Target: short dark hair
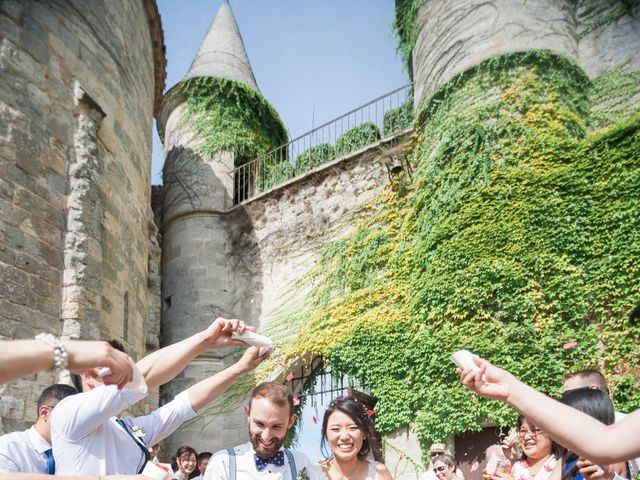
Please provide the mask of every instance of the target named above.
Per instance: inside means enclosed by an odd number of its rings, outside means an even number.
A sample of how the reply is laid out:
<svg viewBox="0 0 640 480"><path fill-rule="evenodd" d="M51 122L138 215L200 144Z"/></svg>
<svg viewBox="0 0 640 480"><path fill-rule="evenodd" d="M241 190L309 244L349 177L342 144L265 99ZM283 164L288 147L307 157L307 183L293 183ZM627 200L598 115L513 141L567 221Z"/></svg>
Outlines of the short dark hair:
<svg viewBox="0 0 640 480"><path fill-rule="evenodd" d="M208 459L212 456L212 452L200 452L197 457L197 461L198 465L200 464L202 460Z"/></svg>
<svg viewBox="0 0 640 480"><path fill-rule="evenodd" d="M432 458L431 461L432 465L436 461L441 461L447 465L447 466L457 468L457 466L455 460L452 455L446 453L442 453Z"/></svg>
<svg viewBox="0 0 640 480"><path fill-rule="evenodd" d="M594 385L600 390L609 395L609 391L606 379L601 371L597 369L586 369L580 371L569 373L564 375L564 380L575 378L577 378L584 382L584 387L588 387L590 385Z"/></svg>
<svg viewBox="0 0 640 480"><path fill-rule="evenodd" d="M288 405L289 409L289 415L293 415L294 411L293 397L290 391L282 385L275 382L264 382L255 387L251 393L249 407L254 399L265 398L277 405L283 407Z"/></svg>
<svg viewBox="0 0 640 480"><path fill-rule="evenodd" d="M330 456L326 446L327 440L326 434L329 418L336 411L346 414L357 426L364 434L364 438L362 446L357 455L359 459L364 460L370 450L376 462L383 462L383 456L378 435L375 430L372 418L369 415L365 406L354 398L345 396L337 398L331 402L325 412L322 425L321 432L322 437L321 444L322 453L328 458Z"/></svg>
<svg viewBox="0 0 640 480"><path fill-rule="evenodd" d="M75 373L71 372L70 374L70 378L77 392L83 392L83 389L81 376ZM113 348L124 353L126 353L124 346L121 342L115 339L110 339L112 340L107 341Z"/></svg>
<svg viewBox="0 0 640 480"><path fill-rule="evenodd" d="M54 384L44 389L37 400L37 407L38 413L41 406L47 405L53 408L63 399L67 397L78 393L78 391L72 386L65 384Z"/></svg>
<svg viewBox="0 0 640 480"><path fill-rule="evenodd" d="M578 410L598 420L606 425L612 425L615 421L615 410L611 398L604 392L599 389L585 388L573 389L564 393L560 399L561 402Z"/></svg>
<svg viewBox="0 0 640 480"><path fill-rule="evenodd" d="M121 352L126 353L125 347L124 346L120 341L115 339L112 339L107 341L113 348Z"/></svg>

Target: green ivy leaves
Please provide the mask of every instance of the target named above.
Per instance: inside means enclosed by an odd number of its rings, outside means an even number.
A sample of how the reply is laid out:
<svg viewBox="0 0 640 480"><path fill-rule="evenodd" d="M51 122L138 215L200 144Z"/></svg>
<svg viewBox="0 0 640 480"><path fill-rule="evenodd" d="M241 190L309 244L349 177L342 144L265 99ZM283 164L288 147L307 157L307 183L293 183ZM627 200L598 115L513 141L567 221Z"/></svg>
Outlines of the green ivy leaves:
<svg viewBox="0 0 640 480"><path fill-rule="evenodd" d="M216 77L197 77L184 80L170 93L171 97L184 97L186 107L183 113L182 121L188 121L193 125L195 137L200 141L199 152L211 158L216 151L227 150L234 152L236 166L251 160L287 142L287 134L285 126L276 111L259 92L240 82Z"/></svg>
<svg viewBox="0 0 640 480"><path fill-rule="evenodd" d="M327 246L317 271L302 332L287 352L323 353L336 368L365 379L379 401L377 427L385 433L410 423L424 445L480 427L481 421L510 426L516 415L506 404L475 398L460 385L449 357L452 351L465 347L508 369L528 383L551 395L558 395L563 372L588 367L604 368L610 378L618 408L638 407L640 396L637 389L640 372L640 327L627 319L640 298L640 170L640 114L632 115L603 131L603 122L593 122L591 105L598 83L592 83L573 62L548 52L530 52L492 58L451 80L424 105L412 150L406 153L414 171L401 190L395 183L372 204L353 234Z"/></svg>

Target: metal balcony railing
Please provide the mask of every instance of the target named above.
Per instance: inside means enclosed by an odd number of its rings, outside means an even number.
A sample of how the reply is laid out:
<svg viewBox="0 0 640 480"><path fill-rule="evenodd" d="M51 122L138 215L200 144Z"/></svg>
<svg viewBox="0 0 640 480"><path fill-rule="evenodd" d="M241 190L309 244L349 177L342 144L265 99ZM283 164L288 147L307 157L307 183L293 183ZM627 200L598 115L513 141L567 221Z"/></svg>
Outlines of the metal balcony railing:
<svg viewBox="0 0 640 480"><path fill-rule="evenodd" d="M234 184L234 204L238 204L323 164L349 154L381 139L388 138L412 126L413 122L413 106L412 83L396 89L312 130L256 159L236 167L233 172Z"/></svg>

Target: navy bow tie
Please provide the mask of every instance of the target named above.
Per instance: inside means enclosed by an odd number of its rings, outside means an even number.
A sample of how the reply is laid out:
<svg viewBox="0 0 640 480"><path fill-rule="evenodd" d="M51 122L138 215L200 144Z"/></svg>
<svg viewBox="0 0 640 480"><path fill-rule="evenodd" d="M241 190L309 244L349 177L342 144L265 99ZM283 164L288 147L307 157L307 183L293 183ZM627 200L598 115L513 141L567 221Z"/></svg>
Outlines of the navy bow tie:
<svg viewBox="0 0 640 480"><path fill-rule="evenodd" d="M257 471L261 471L270 463L276 466L284 466L284 453L281 449L276 455L270 458L266 459L263 458L254 453L254 458Z"/></svg>

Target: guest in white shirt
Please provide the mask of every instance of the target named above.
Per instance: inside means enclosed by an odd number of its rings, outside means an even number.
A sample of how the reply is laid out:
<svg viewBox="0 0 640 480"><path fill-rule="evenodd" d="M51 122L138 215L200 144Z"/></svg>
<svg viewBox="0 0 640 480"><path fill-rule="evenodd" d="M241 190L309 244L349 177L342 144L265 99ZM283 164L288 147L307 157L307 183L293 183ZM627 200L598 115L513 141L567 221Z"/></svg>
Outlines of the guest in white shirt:
<svg viewBox="0 0 640 480"><path fill-rule="evenodd" d="M249 405L244 409L248 419L250 442L228 449L216 452L210 459L204 476L204 480L240 480L261 479L295 480L302 471L311 465L310 460L302 453L283 448L288 431L294 424L297 418L294 412L293 400L289 391L283 386L274 382L268 382L257 386L252 392Z"/></svg>
<svg viewBox="0 0 640 480"><path fill-rule="evenodd" d="M115 418L126 408L142 399L146 395L126 388L120 391L116 386L104 386L97 380L86 375L82 376L83 393L67 398L58 405L52 416L52 426L53 452L56 459L56 475L73 475L92 474L96 475L140 473L150 456L145 444L151 445L167 437L185 421L195 416L196 412L220 396L237 377L256 368L268 355L259 356L258 348L252 347L247 350L239 361L230 367L209 378L205 379L179 394L170 402L148 415L140 417ZM245 329L244 322L219 318L209 328L187 339L152 353L136 364L144 378L150 390L171 380L195 357L206 350L244 344L231 338L232 332L242 333Z"/></svg>
<svg viewBox="0 0 640 480"><path fill-rule="evenodd" d="M197 464L199 472L199 475L192 480L203 480L205 473L209 460L212 455L212 452L200 452L197 457Z"/></svg>
<svg viewBox="0 0 640 480"><path fill-rule="evenodd" d="M51 368L57 373L66 368L78 373L83 372L89 375L97 375L97 367L110 367L112 374L104 377L105 383L123 386L131 380L133 372L127 356L121 352L117 351L105 342L87 341L62 341L46 333L43 340L40 334L36 340L13 340L0 342L0 384L43 370ZM47 473L12 473L0 473L0 480L48 480L52 477ZM100 476L99 480L142 480L146 478L139 475ZM59 476L59 480L97 480L95 475L73 477Z"/></svg>
<svg viewBox="0 0 640 480"><path fill-rule="evenodd" d="M52 411L63 398L78 393L73 387L63 384L55 384L43 390L37 402L38 419L32 427L25 431L9 433L0 437L0 473L30 472L35 473L53 474L55 466L51 450L51 440L50 417Z"/></svg>

